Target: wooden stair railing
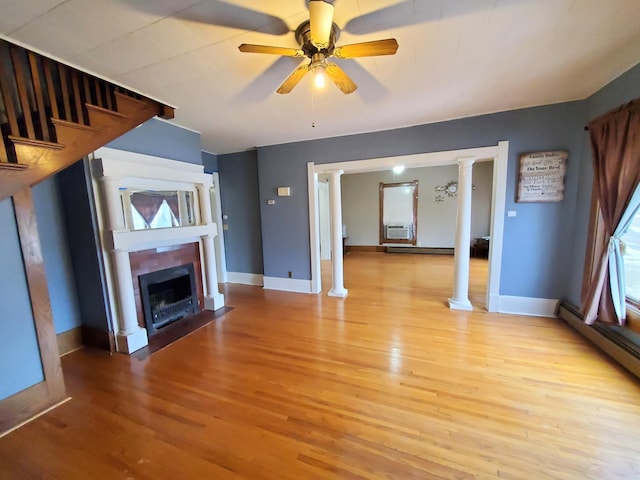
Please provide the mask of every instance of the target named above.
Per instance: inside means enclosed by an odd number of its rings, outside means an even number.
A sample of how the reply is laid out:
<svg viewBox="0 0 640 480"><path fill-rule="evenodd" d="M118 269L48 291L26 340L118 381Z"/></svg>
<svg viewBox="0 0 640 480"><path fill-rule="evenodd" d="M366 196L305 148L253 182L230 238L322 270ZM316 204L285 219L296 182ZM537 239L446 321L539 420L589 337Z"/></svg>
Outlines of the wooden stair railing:
<svg viewBox="0 0 640 480"><path fill-rule="evenodd" d="M43 381L0 401L0 433L57 404L67 398L57 347L49 296L31 187L82 158L154 116L173 119L173 108L0 39L0 200L12 196L30 298L44 376Z"/></svg>
<svg viewBox="0 0 640 480"><path fill-rule="evenodd" d="M0 143L0 200L12 195L26 187L32 186L63 169L154 116L173 119L173 108L156 101L3 40L0 40L0 129L3 137Z"/></svg>

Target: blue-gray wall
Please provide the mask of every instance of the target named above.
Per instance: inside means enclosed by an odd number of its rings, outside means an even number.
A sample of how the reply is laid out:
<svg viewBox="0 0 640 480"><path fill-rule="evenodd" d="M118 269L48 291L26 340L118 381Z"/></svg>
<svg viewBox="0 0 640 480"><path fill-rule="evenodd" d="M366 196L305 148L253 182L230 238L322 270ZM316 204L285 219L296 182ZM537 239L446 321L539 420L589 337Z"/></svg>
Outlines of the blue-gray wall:
<svg viewBox="0 0 640 480"><path fill-rule="evenodd" d="M568 242L573 246L572 252L571 277L565 297L576 306L581 306L580 291L582 283L591 200L593 176L590 145L588 132L583 132L583 156L580 166L577 195L576 212L574 212L572 234ZM608 111L639 97L640 99L640 64L639 64L597 92L585 101L585 123Z"/></svg>
<svg viewBox="0 0 640 480"><path fill-rule="evenodd" d="M202 151L202 164L204 167L204 172L209 173L218 172L218 155L208 152Z"/></svg>
<svg viewBox="0 0 640 480"><path fill-rule="evenodd" d="M71 263L75 285L76 296L82 325L103 332L108 332L110 325L108 319L110 314L107 304L107 297L102 274L102 260L99 245L99 237L91 181L88 172L88 164L83 161L79 161L56 175L60 203L64 213L63 218L66 234L66 244L58 250L62 252L64 248L73 253L71 257Z"/></svg>
<svg viewBox="0 0 640 480"><path fill-rule="evenodd" d="M582 142L585 106L581 101L506 112L396 130L258 148L258 160L263 243L264 271L265 276L286 278L288 270L298 279L310 279L309 222L307 188L307 162L327 163L495 145L502 140L509 140L509 155L506 209L517 211L517 217L506 217L500 295L548 298L562 298L566 287L572 247L565 240L571 236L571 219L575 208L579 163L582 156ZM546 150L568 150L569 156L565 201L559 203L539 204L517 204L515 200L518 158L521 153ZM274 197L277 186L292 186L292 196L271 206L266 204L267 199Z"/></svg>
<svg viewBox="0 0 640 480"><path fill-rule="evenodd" d="M59 198L56 185L55 177L51 177L36 186L32 189L43 257L55 329L56 333L61 333L80 326L81 322L77 298L71 258L64 220L64 215Z"/></svg>
<svg viewBox="0 0 640 480"><path fill-rule="evenodd" d="M144 154L202 165L200 134L196 132L173 125L165 121L153 118L106 145L106 147L118 149L136 153Z"/></svg>
<svg viewBox="0 0 640 480"><path fill-rule="evenodd" d="M258 175L256 150L244 152L218 156L218 169L220 177L221 208L223 214L228 217L222 223L228 227L223 231L225 243L227 271L233 272L263 274L263 266L260 210L258 188Z"/></svg>
<svg viewBox="0 0 640 480"><path fill-rule="evenodd" d="M43 374L28 289L26 281L18 233L11 199L0 200L0 224L2 228L0 232L0 298L2 309L0 316L0 338L2 339L0 351L0 400L12 395L43 380Z"/></svg>

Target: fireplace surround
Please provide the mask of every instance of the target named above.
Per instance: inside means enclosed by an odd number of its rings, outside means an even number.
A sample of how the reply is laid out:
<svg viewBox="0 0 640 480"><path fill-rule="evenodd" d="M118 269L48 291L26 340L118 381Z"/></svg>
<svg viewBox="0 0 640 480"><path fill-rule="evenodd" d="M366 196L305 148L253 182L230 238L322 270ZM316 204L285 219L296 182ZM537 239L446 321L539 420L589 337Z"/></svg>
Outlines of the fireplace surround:
<svg viewBox="0 0 640 480"><path fill-rule="evenodd" d="M203 309L216 310L224 306L224 296L218 291L214 238L218 234L216 224L212 221L210 198L213 177L204 173L204 166L102 147L94 153L91 165L97 211L98 224L101 235L102 253L106 267L105 272L111 317L111 327L115 334L115 343L117 351L131 354L148 344L148 336L153 333L147 325L140 326L136 305L136 288L130 257L141 251L174 249L187 244L195 244L201 264L200 272L194 270L195 282L203 287ZM129 221L126 211L126 197L122 193L128 191L170 191L187 192L194 200L192 213L194 220L187 225L164 228L136 229Z"/></svg>

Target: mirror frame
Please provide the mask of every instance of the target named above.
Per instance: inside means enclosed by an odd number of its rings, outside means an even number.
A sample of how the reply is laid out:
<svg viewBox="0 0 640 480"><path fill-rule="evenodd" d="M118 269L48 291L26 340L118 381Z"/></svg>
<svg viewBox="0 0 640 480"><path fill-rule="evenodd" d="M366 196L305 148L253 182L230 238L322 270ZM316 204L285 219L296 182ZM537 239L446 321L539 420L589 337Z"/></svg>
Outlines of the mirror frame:
<svg viewBox="0 0 640 480"><path fill-rule="evenodd" d="M385 243L417 245L417 237L418 219L417 215L418 201L418 179L411 182L387 183L379 182L379 244L381 245ZM411 239L388 239L385 234L383 218L384 202L384 189L390 187L401 187L404 186L414 187L413 194L413 210L412 214L413 222L413 230Z"/></svg>

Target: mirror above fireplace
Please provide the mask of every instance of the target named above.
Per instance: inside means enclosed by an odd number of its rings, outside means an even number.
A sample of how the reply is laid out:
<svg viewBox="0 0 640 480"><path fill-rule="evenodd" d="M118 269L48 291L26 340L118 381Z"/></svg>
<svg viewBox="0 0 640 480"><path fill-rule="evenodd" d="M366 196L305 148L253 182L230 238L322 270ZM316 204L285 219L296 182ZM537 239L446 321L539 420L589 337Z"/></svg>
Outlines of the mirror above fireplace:
<svg viewBox="0 0 640 480"><path fill-rule="evenodd" d="M198 224L197 212L195 206L196 196L193 191L179 190L159 190L133 188L120 188L125 223L128 230L141 230L190 226Z"/></svg>

